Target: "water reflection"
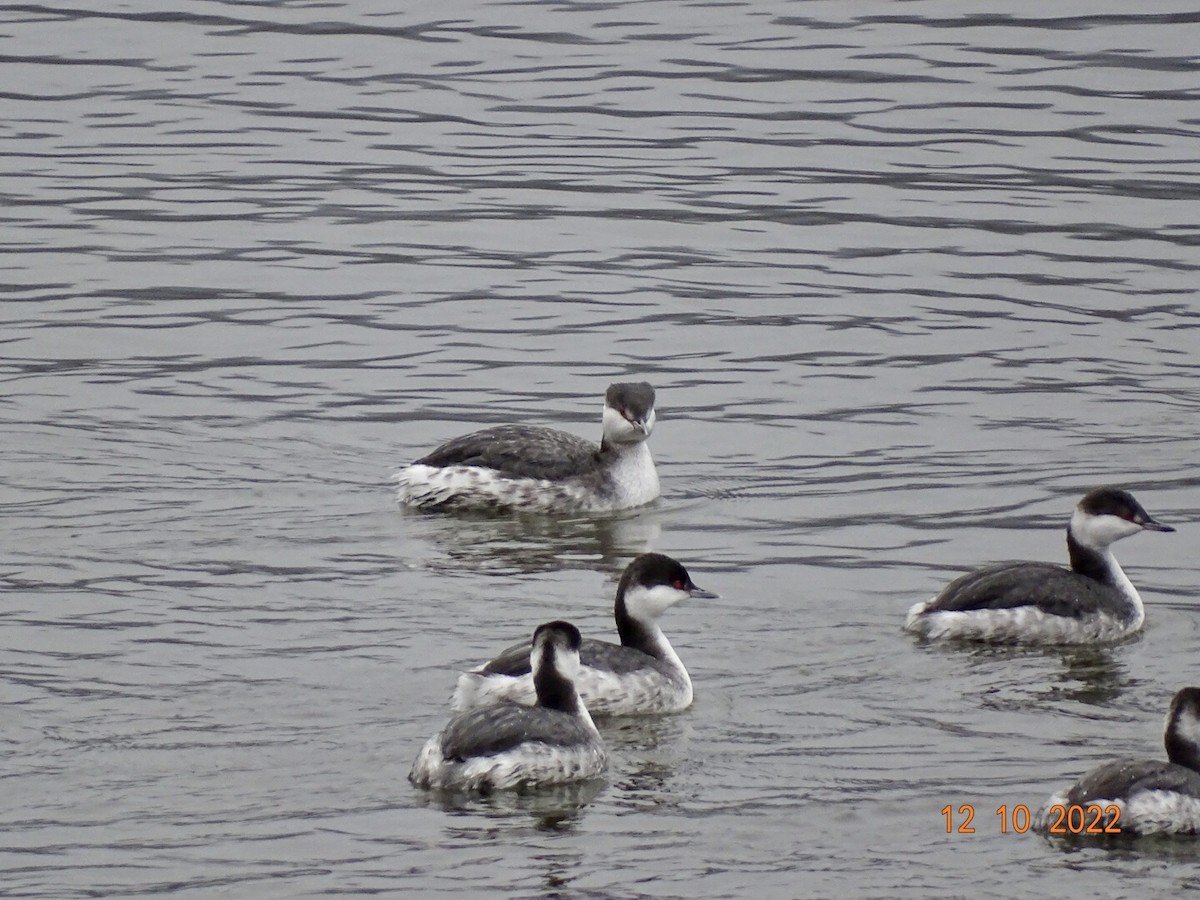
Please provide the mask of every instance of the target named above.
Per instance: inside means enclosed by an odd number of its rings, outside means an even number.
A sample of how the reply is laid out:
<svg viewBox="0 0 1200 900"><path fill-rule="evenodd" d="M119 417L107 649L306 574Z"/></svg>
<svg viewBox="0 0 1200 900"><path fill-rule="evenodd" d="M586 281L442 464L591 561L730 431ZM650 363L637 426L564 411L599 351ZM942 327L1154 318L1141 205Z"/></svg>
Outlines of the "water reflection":
<svg viewBox="0 0 1200 900"><path fill-rule="evenodd" d="M620 571L634 556L654 550L661 532L664 513L659 507L647 507L610 516L561 518L534 514L499 514L475 512L435 513L405 510L406 517L418 520L424 537L446 554L446 558L431 560L430 565L454 571L473 570L502 571L522 574L569 569L585 569L605 572Z"/></svg>
<svg viewBox="0 0 1200 900"><path fill-rule="evenodd" d="M1020 680L1017 695L1013 696L1013 683L997 684L989 693L987 705L996 707L1042 705L1063 701L1071 701L1092 706L1107 706L1139 683L1131 674L1114 646L973 646L951 642L942 644L936 650L947 653L958 651L967 653L971 670L982 673L994 680L1008 668ZM1027 679L1028 664L1032 661L1046 661L1057 664L1055 668L1039 667L1037 679Z"/></svg>
<svg viewBox="0 0 1200 900"><path fill-rule="evenodd" d="M544 893L540 895L548 900L556 900L563 897L574 896L574 892L569 890L571 884L578 875L585 860L585 855L580 851L557 850L535 854L532 859L533 866L543 866Z"/></svg>
<svg viewBox="0 0 1200 900"><path fill-rule="evenodd" d="M903 608L947 577L947 558L1061 558L1061 539L1029 532L1060 525L1081 484L1132 479L1171 490L1178 510L1200 510L1195 469L1196 224L1195 10L1182 3L1089 18L1027 3L990 18L916 0L899 15L851 14L840 4L457 3L430 19L422 4L190 1L178 16L137 4L10 5L2 16L20 53L7 59L3 334L0 488L5 505L6 679L14 695L0 894L213 892L368 893L625 896L793 895L802 854L808 895L930 896L1005 892L1076 897L1178 893L1177 841L1069 852L991 832L940 841L938 813L951 782L1016 799L1018 784L1050 789L1067 740L1092 747L1120 726L1143 738L1145 710L1196 659L1195 560L1177 546L1139 546L1135 555L1159 597L1146 638L1103 650L917 649L899 634ZM386 759L427 739L449 658L475 663L541 620L564 578L545 591L479 574L619 571L628 559L666 543L730 574L682 652L707 677L700 703L680 717L599 723L614 754L607 790L447 799L401 788L400 852L379 860L372 798L396 793ZM404 440L428 449L456 422L535 419L596 428L579 406L602 382L629 375L651 378L673 408L653 440L669 503L615 517L569 520L401 514L378 479L396 460L397 421L418 420ZM611 637L610 589L574 607ZM193 822L164 839L164 809ZM332 861L313 867L316 834Z"/></svg>
<svg viewBox="0 0 1200 900"><path fill-rule="evenodd" d="M1159 834L1140 837L1128 832L1100 837L1084 835L1040 835L1043 841L1058 848L1068 855L1089 855L1099 860L1105 859L1142 862L1152 860L1164 863L1195 862L1200 861L1200 844L1195 835L1183 834Z"/></svg>
<svg viewBox="0 0 1200 900"><path fill-rule="evenodd" d="M470 841L493 838L512 827L532 827L538 830L557 830L573 828L584 810L606 787L606 780L599 778L570 784L543 786L529 791L499 791L486 795L456 791L422 791L416 804L444 809L450 815L445 832L450 838Z"/></svg>
<svg viewBox="0 0 1200 900"><path fill-rule="evenodd" d="M1049 683L1039 695L1046 701L1067 700L1094 706L1108 706L1124 693L1139 684L1139 680L1131 676L1127 665L1118 658L1111 647L1080 647L1076 648L1060 648L1057 655L1063 667L1058 683Z"/></svg>
<svg viewBox="0 0 1200 900"><path fill-rule="evenodd" d="M614 761L610 775L615 793L615 805L629 808L668 807L677 805L682 799L672 785L677 769L687 758L687 749L693 730L691 716L686 711L678 715L602 719L597 722Z"/></svg>

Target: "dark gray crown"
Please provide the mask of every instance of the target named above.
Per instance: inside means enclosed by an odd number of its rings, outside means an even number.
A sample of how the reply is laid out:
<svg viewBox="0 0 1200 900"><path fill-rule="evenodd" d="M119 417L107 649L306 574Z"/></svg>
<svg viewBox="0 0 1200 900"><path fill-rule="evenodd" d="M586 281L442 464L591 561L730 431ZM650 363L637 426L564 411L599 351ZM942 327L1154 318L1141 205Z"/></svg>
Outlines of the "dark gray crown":
<svg viewBox="0 0 1200 900"><path fill-rule="evenodd" d="M636 383L614 383L608 387L605 397L606 405L617 410L630 420L644 419L654 407L655 399L655 392L652 386L646 382Z"/></svg>
<svg viewBox="0 0 1200 900"><path fill-rule="evenodd" d="M579 630L569 622L558 620L539 625L533 635L533 644L542 642L559 644L569 650L579 651L582 639Z"/></svg>
<svg viewBox="0 0 1200 900"><path fill-rule="evenodd" d="M1165 531L1174 531L1173 527L1161 524L1148 514L1132 494L1121 488L1108 486L1092 489L1079 501L1078 508L1087 514L1095 516L1112 515L1150 530Z"/></svg>

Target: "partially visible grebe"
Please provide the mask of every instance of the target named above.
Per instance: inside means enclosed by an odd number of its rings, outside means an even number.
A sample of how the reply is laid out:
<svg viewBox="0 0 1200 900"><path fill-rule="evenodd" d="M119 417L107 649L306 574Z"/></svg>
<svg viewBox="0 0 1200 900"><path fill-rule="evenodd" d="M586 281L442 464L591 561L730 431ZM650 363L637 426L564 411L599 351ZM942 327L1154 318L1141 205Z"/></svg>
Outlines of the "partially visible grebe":
<svg viewBox="0 0 1200 900"><path fill-rule="evenodd" d="M1166 717L1163 737L1169 762L1141 759L1122 759L1107 763L1085 774L1076 784L1054 794L1034 816L1033 827L1040 832L1086 836L1089 823L1116 832L1137 836L1155 834L1200 834L1200 688L1188 687L1176 692ZM1082 807L1082 818L1067 819L1072 806Z"/></svg>
<svg viewBox="0 0 1200 900"><path fill-rule="evenodd" d="M627 566L617 587L614 613L621 644L589 639L582 642L581 666L574 683L589 710L596 715L619 715L674 712L687 708L693 701L693 686L688 672L658 624L659 617L674 604L690 598L717 598L716 594L697 587L681 563L663 554L651 553L638 556ZM465 709L505 700L527 703L535 702L528 643L513 646L477 670L461 674L453 700L454 709Z"/></svg>

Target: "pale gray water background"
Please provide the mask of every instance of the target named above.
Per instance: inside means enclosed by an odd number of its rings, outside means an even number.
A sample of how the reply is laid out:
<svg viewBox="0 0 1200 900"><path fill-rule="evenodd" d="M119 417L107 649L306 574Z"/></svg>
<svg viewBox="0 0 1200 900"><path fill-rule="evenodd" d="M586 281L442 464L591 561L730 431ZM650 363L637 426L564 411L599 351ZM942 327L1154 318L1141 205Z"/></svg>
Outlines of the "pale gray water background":
<svg viewBox="0 0 1200 900"><path fill-rule="evenodd" d="M1071 849L1000 830L996 806L1036 803L1088 766L1116 754L1161 755L1161 713L1178 685L1200 682L1200 479L1197 475L1200 71L1194 4L898 2L80 2L0 5L0 339L1 667L0 894L8 896L330 896L690 897L1175 896L1200 884L1200 843ZM404 780L419 744L443 723L455 671L564 614L595 636L610 633L613 579L631 555L650 547L675 555L723 599L671 611L666 626L698 685L695 708L675 718L608 723L613 771L595 796L443 805ZM402 513L392 502L389 472L444 439L485 423L534 420L598 437L600 394L611 379L646 378L659 389L658 458L665 496L657 507L607 521L466 521ZM974 563L1014 557L1065 559L1061 528L1079 494L1100 482L1124 483L1178 534L1138 536L1118 548L1149 609L1143 638L1094 653L926 650L900 632L904 610ZM975 835L946 834L942 806L976 805Z"/></svg>

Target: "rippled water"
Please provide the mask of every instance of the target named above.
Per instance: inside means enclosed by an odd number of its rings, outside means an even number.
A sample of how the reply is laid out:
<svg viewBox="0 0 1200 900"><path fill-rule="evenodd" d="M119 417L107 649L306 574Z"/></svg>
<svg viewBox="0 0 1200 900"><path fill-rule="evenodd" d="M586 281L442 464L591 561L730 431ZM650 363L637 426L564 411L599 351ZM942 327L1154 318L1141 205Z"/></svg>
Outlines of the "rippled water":
<svg viewBox="0 0 1200 900"><path fill-rule="evenodd" d="M436 894L567 897L1167 895L1200 884L1200 849L1188 841L1072 849L1000 830L996 807L1036 803L1088 766L1116 754L1161 755L1161 717L1172 691L1197 676L1197 377L1198 14L1185 4L981 7L939 2L343 3L0 3L5 79L0 91L1 499L4 511L0 893L10 896ZM607 723L614 768L599 791L445 804L410 788L404 777L421 742L444 722L454 674L554 616L604 635L617 573L647 547L675 555L723 599L671 611L667 629L694 676L698 701L683 716ZM647 378L660 392L655 451L665 492L659 506L602 520L454 520L399 511L386 482L391 471L445 438L483 424L526 419L598 436L600 395L611 379ZM1137 537L1119 551L1149 605L1144 637L1100 652L970 651L918 647L899 630L905 609L972 564L1006 558L1064 559L1061 528L1076 497L1096 482L1122 482L1178 534ZM943 806L975 806L975 835L947 834Z"/></svg>

